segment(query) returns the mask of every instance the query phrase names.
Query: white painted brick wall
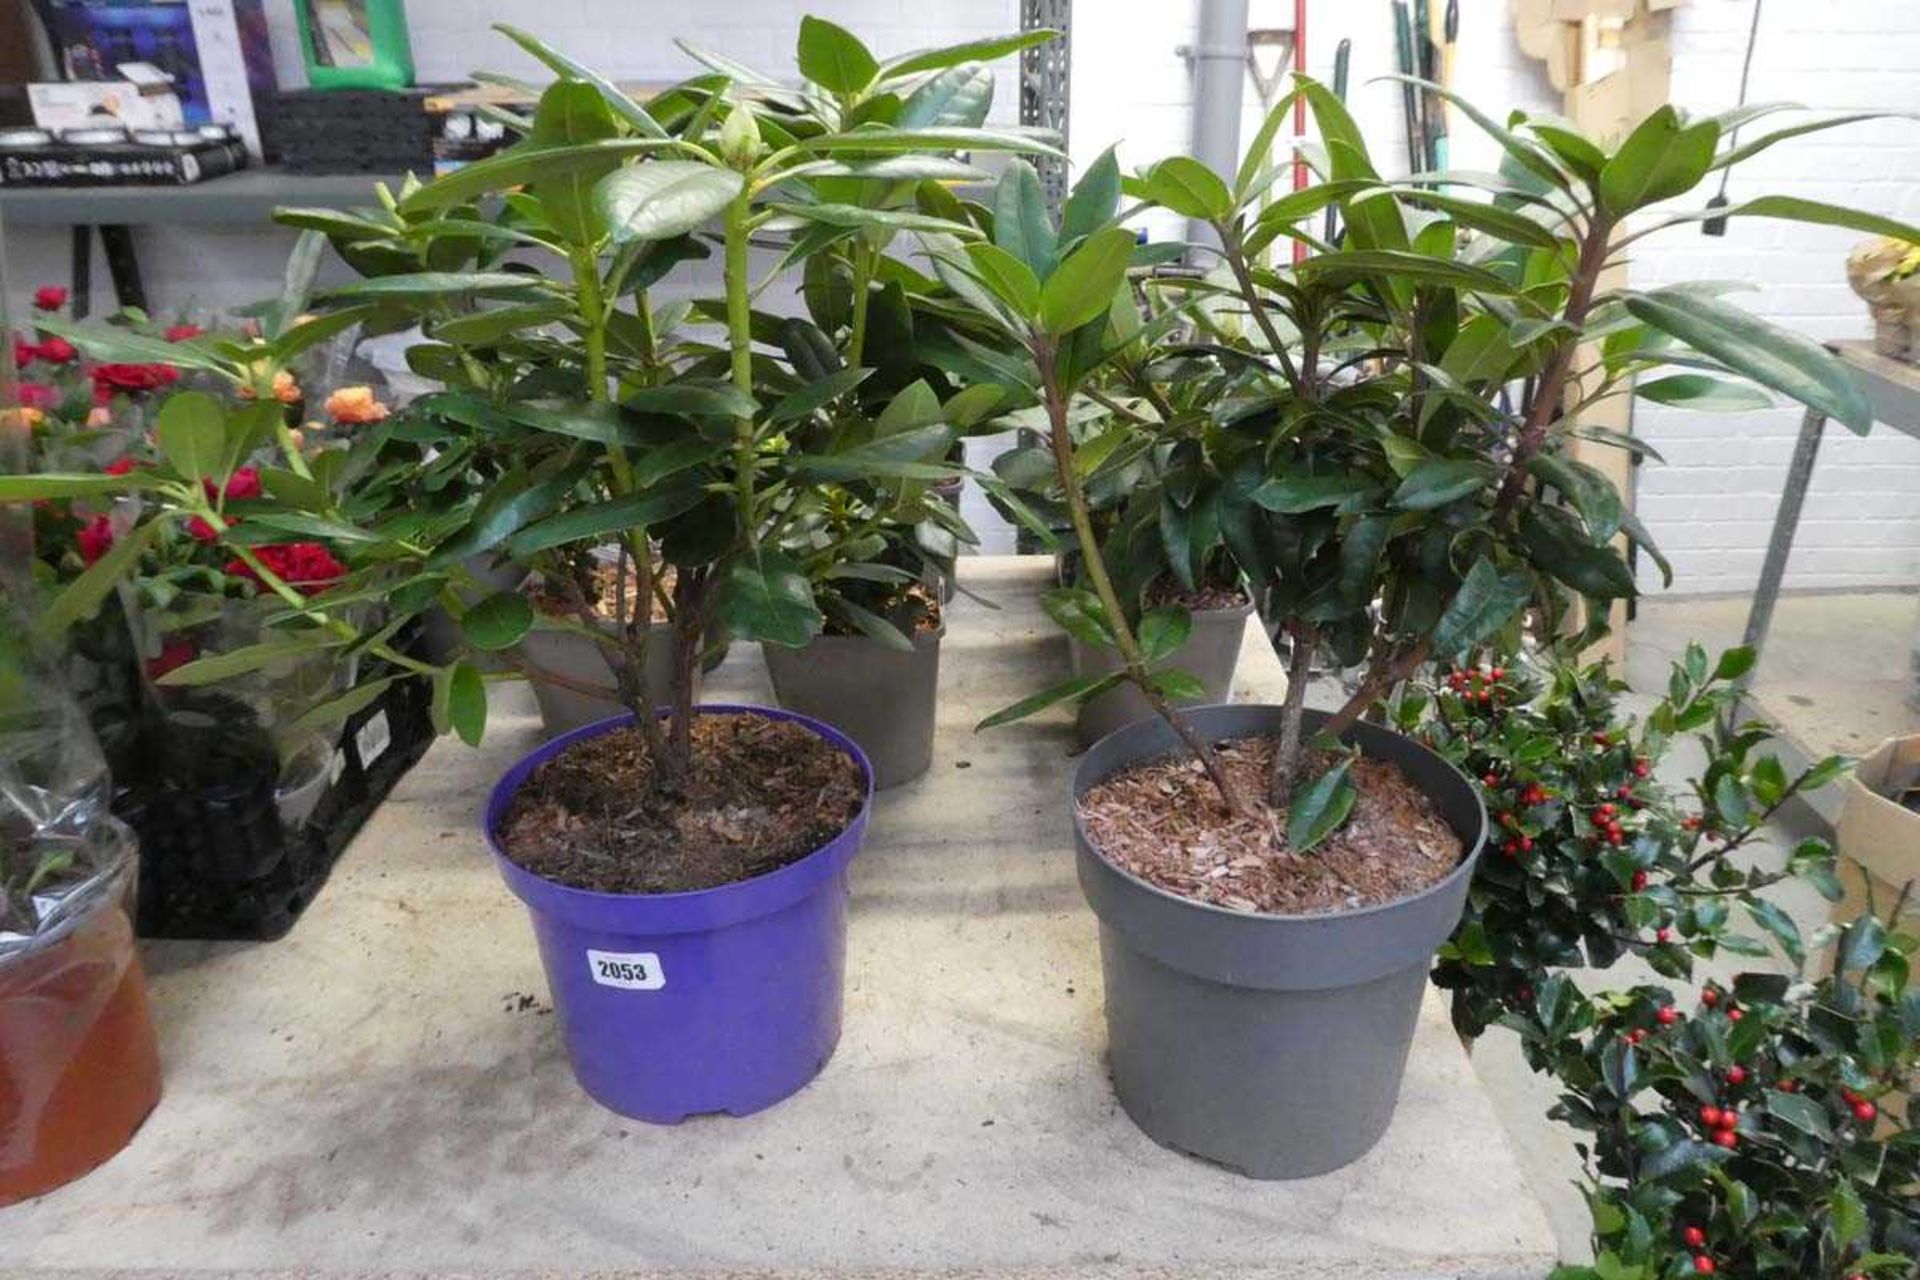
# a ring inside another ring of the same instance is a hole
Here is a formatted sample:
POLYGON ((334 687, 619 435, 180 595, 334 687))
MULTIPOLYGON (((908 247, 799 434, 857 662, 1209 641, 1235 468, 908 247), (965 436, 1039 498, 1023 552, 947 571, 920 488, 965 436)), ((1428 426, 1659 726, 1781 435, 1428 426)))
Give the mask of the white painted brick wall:
MULTIPOLYGON (((778 72, 788 67, 800 12, 812 10, 857 30, 883 53, 1009 30, 1018 23, 1014 0, 645 0, 500 0, 482 7, 457 0, 414 0, 409 6, 417 65, 423 79, 457 78, 478 67, 531 73, 532 63, 484 26, 506 20, 540 32, 619 76, 646 78, 681 74, 686 64, 670 40, 682 34, 778 72)), ((1791 408, 1738 416, 1695 414, 1642 403, 1635 425, 1670 461, 1641 469, 1637 496, 1648 525, 1675 563, 1679 592, 1746 591, 1755 579, 1799 415, 1791 408)), ((1175 49, 1193 40, 1197 0, 1081 0, 1076 15, 1072 152, 1081 165, 1117 141, 1130 167, 1188 148, 1191 75, 1175 49)), ((1749 96, 1842 110, 1920 108, 1920 1, 1777 0, 1765 10, 1749 96)), ((1882 429, 1863 441, 1837 428, 1828 437, 1788 580, 1795 587, 1898 586, 1920 580, 1920 443, 1882 429)), ((1866 336, 1865 312, 1844 283, 1843 260, 1852 232, 1737 221, 1723 240, 1680 229, 1642 245, 1633 266, 1637 285, 1707 277, 1751 282, 1741 304, 1819 339, 1866 336)), ((1920 221, 1920 125, 1893 119, 1776 147, 1739 170, 1730 196, 1775 192, 1850 204, 1920 221)), ((160 305, 226 304, 268 292, 288 243, 278 233, 140 231, 151 292, 160 305)), ((1395 69, 1387 6, 1313 0, 1308 70, 1329 80, 1337 41, 1353 39, 1350 102, 1385 173, 1405 172, 1404 132, 1398 85, 1370 80, 1395 69)), ((1516 44, 1501 0, 1465 0, 1454 83, 1488 110, 1558 110, 1558 95, 1516 44)), ((1750 0, 1698 0, 1675 15, 1673 99, 1694 112, 1719 111, 1735 101, 1750 0)), ((11 237, 15 290, 65 275, 65 235, 29 229, 11 237)), ((1454 164, 1493 169, 1498 151, 1465 122, 1456 120, 1454 164)), ((270 2, 282 77, 299 79, 289 4, 270 2)), ((1253 0, 1254 26, 1290 26, 1291 0, 1253 0)), ((1012 60, 1002 70, 998 117, 1013 117, 1012 60)), ((1249 85, 1246 136, 1260 115, 1249 85)), ((1178 234, 1177 225, 1157 223, 1156 237, 1178 234)))

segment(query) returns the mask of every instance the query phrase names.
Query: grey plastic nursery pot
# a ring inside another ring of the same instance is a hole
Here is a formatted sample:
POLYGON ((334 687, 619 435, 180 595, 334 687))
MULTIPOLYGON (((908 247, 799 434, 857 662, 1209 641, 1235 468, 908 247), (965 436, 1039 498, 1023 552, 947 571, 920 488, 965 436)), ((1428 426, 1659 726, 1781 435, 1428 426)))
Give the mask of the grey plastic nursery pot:
MULTIPOLYGON (((1072 781, 1079 881, 1100 925, 1112 1078, 1120 1101, 1134 1122, 1157 1142, 1261 1179, 1304 1178, 1338 1169, 1368 1152, 1385 1132, 1393 1114, 1433 954, 1457 925, 1486 830, 1485 808, 1470 781, 1443 758, 1401 735, 1363 722, 1347 737, 1371 757, 1392 761, 1432 800, 1468 850, 1457 869, 1416 896, 1367 909, 1308 916, 1276 916, 1231 910, 1174 895, 1112 865, 1091 844, 1076 810, 1087 789, 1127 766, 1183 750, 1172 730, 1157 718, 1129 726, 1100 741, 1080 760, 1072 781)), ((1281 707, 1251 704, 1193 709, 1189 721, 1209 741, 1274 733, 1281 723, 1281 707)), ((1308 712, 1309 735, 1327 717, 1308 712)))
MULTIPOLYGON (((521 640, 519 648, 548 735, 559 735, 627 712, 619 698, 614 672, 602 647, 581 632, 537 625, 521 640)), ((647 681, 663 700, 671 682, 673 664, 672 633, 668 623, 652 623, 647 650, 647 681)), ((696 667, 693 690, 698 697, 702 671, 696 667)))
POLYGON ((912 652, 894 649, 868 637, 820 635, 799 649, 767 644, 762 646, 776 698, 781 706, 829 724, 853 738, 871 762, 877 789, 892 787, 921 776, 931 765, 935 725, 940 645, 945 626, 914 637, 912 652))
MULTIPOLYGON (((1210 705, 1228 701, 1252 603, 1229 608, 1192 611, 1192 631, 1186 643, 1167 658, 1164 664, 1197 676, 1204 688, 1204 696, 1184 705, 1210 705)), ((1076 717, 1076 734, 1080 746, 1089 746, 1124 726, 1155 715, 1152 708, 1137 688, 1129 682, 1082 703, 1076 717)), ((1097 649, 1069 636, 1070 660, 1074 676, 1103 674, 1120 669, 1118 655, 1111 649, 1097 649)))

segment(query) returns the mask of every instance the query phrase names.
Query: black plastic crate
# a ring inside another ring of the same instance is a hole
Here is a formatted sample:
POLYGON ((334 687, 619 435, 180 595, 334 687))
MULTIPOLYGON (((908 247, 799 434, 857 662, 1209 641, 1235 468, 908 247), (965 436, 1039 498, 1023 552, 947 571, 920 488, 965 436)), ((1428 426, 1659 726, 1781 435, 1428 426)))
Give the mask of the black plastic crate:
POLYGON ((332 779, 308 820, 297 832, 286 832, 277 815, 272 777, 236 777, 195 789, 142 787, 138 780, 122 790, 114 808, 141 837, 138 931, 145 938, 270 941, 286 935, 323 887, 337 859, 376 808, 432 745, 431 688, 423 678, 404 678, 389 685, 376 700, 344 721, 331 763, 332 779))
POLYGON ((277 97, 275 128, 282 168, 290 172, 316 174, 367 173, 388 175, 410 171, 425 175, 432 173, 437 120, 425 110, 426 99, 443 88, 418 87, 402 90, 294 90, 281 92, 277 97))

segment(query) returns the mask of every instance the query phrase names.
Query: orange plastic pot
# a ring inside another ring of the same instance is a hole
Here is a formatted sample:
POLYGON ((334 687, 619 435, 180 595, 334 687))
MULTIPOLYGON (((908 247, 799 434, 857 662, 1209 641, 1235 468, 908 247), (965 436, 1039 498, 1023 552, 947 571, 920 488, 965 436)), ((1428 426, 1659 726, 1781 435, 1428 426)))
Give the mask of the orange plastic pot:
POLYGON ((0 959, 0 1207, 42 1195, 89 1172, 124 1148, 159 1100, 162 1085, 158 1049, 124 887, 133 872, 130 860, 114 893, 104 895, 99 906, 21 952, 0 959))

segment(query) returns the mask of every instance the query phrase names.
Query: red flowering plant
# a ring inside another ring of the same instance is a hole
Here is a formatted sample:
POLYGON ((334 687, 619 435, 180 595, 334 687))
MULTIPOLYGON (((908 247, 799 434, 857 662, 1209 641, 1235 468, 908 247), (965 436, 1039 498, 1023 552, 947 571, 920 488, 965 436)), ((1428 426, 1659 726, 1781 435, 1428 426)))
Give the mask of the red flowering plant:
POLYGON ((298 358, 374 314, 377 303, 346 309, 316 320, 302 315, 317 238, 297 257, 286 295, 262 314, 258 334, 233 338, 174 330, 172 340, 128 324, 87 326, 47 320, 46 328, 110 371, 170 365, 207 390, 178 390, 157 407, 152 431, 124 441, 126 452, 91 467, 49 467, 43 450, 38 474, 0 477, 0 500, 36 502, 43 521, 66 520, 70 539, 43 542, 38 571, 58 587, 47 625, 59 631, 94 617, 110 599, 127 603, 142 666, 164 711, 170 691, 219 686, 209 693, 239 696, 267 721, 284 755, 325 725, 363 706, 401 675, 436 673, 392 643, 397 627, 431 600, 447 575, 422 580, 432 530, 393 509, 375 478, 388 444, 383 408, 367 388, 344 397, 338 421, 324 425, 325 437, 344 436, 337 447, 323 447, 312 429, 300 427, 291 366, 298 358))
POLYGON ((1421 734, 1479 784, 1494 830, 1488 856, 1481 858, 1461 925, 1440 954, 1433 980, 1451 993, 1455 1029, 1468 1038, 1511 1016, 1528 1017, 1550 971, 1567 968, 1609 969, 1622 955, 1637 954, 1662 976, 1686 978, 1695 962, 1723 953, 1766 955, 1766 947, 1734 928, 1736 916, 1754 924, 1799 960, 1802 946, 1787 917, 1762 894, 1789 876, 1805 877, 1832 900, 1841 897, 1831 846, 1820 840, 1803 840, 1776 871, 1744 863, 1767 823, 1792 797, 1818 789, 1840 775, 1846 761, 1834 756, 1792 776, 1769 746, 1774 734, 1762 723, 1731 723, 1734 682, 1753 665, 1751 649, 1732 649, 1713 662, 1694 644, 1673 667, 1665 695, 1638 720, 1623 713, 1616 700, 1625 687, 1603 664, 1586 666, 1511 655, 1480 667, 1447 669, 1396 707, 1401 727, 1421 734), (1696 735, 1705 764, 1684 788, 1669 787, 1654 775, 1658 764, 1686 734, 1696 735))

